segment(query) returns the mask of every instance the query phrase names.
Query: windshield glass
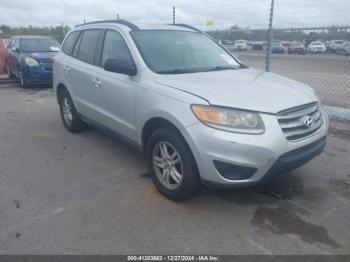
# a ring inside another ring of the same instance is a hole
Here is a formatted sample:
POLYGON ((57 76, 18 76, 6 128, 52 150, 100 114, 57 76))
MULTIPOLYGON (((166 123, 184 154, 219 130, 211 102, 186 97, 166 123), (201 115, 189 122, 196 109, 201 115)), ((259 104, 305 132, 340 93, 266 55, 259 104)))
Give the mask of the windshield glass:
POLYGON ((21 39, 20 46, 20 50, 24 52, 58 52, 59 50, 60 45, 58 41, 54 39, 49 39, 39 38, 35 39, 33 38, 31 39, 21 39))
POLYGON ((143 30, 131 32, 131 34, 143 58, 148 66, 155 72, 161 74, 174 74, 200 72, 209 71, 233 69, 236 69, 240 67, 239 63, 219 45, 205 35, 198 33, 182 31, 166 30, 143 30))

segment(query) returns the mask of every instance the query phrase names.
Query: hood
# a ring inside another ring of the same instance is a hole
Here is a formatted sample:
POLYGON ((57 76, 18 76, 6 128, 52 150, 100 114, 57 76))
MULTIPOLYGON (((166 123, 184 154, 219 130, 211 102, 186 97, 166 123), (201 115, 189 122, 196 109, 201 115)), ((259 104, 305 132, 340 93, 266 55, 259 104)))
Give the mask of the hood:
POLYGON ((251 69, 240 69, 236 70, 228 70, 187 74, 167 75, 155 75, 155 81, 160 84, 178 89, 201 97, 206 100, 211 104, 216 105, 250 110, 269 113, 276 113, 282 110, 317 101, 314 91, 309 87, 303 84, 275 74, 251 69))
POLYGON ((53 58, 56 56, 57 52, 35 52, 31 53, 25 53, 23 54, 27 57, 30 57, 36 60, 41 63, 51 63, 53 62, 53 58))

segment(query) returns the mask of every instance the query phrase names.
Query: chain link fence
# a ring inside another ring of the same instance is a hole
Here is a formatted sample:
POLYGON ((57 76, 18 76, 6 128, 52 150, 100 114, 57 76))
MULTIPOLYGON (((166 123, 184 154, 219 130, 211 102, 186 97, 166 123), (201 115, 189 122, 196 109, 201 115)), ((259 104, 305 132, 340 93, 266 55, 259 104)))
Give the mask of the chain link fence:
MULTIPOLYGON (((307 84, 315 89, 330 117, 332 127, 346 132, 350 132, 350 26, 333 26, 329 27, 279 28, 273 31, 274 37, 272 41, 271 72, 276 73, 307 84)), ((244 63, 251 67, 264 70, 266 65, 268 37, 268 29, 247 29, 232 28, 228 30, 208 32, 214 37, 219 40, 244 63)))

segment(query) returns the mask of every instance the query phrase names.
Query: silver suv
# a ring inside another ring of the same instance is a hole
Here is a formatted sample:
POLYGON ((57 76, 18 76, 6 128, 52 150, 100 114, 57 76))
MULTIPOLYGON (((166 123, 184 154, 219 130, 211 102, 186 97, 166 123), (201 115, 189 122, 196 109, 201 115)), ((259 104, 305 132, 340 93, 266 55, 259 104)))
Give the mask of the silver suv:
POLYGON ((167 197, 174 200, 184 200, 197 193, 202 183, 217 186, 255 185, 270 176, 287 172, 304 164, 322 152, 326 142, 328 120, 313 89, 305 85, 278 75, 248 68, 208 35, 190 26, 182 24, 170 25, 136 25, 123 20, 95 22, 77 26, 69 32, 64 41, 62 49, 55 59, 53 73, 54 85, 64 126, 71 132, 83 131, 90 124, 113 131, 144 151, 150 175, 157 189, 167 197))

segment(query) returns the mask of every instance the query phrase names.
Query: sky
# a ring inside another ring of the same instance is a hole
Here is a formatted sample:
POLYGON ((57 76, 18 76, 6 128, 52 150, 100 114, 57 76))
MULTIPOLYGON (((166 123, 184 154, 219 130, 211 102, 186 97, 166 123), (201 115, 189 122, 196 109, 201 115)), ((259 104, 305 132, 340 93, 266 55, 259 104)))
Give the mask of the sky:
MULTIPOLYGON (((83 23, 84 19, 88 22, 96 20, 113 19, 119 14, 120 19, 126 19, 136 23, 170 23, 172 19, 172 6, 176 6, 176 22, 190 24, 204 30, 227 28, 234 25, 247 26, 254 28, 262 28, 267 27, 271 0, 153 0, 29 0, 0 0, 0 23, 12 26, 47 26, 63 24, 70 26, 83 23), (214 19, 215 23, 211 27, 206 26, 207 19, 214 19)), ((279 27, 300 26, 343 25, 350 25, 350 0, 275 0, 274 25, 279 27)))

